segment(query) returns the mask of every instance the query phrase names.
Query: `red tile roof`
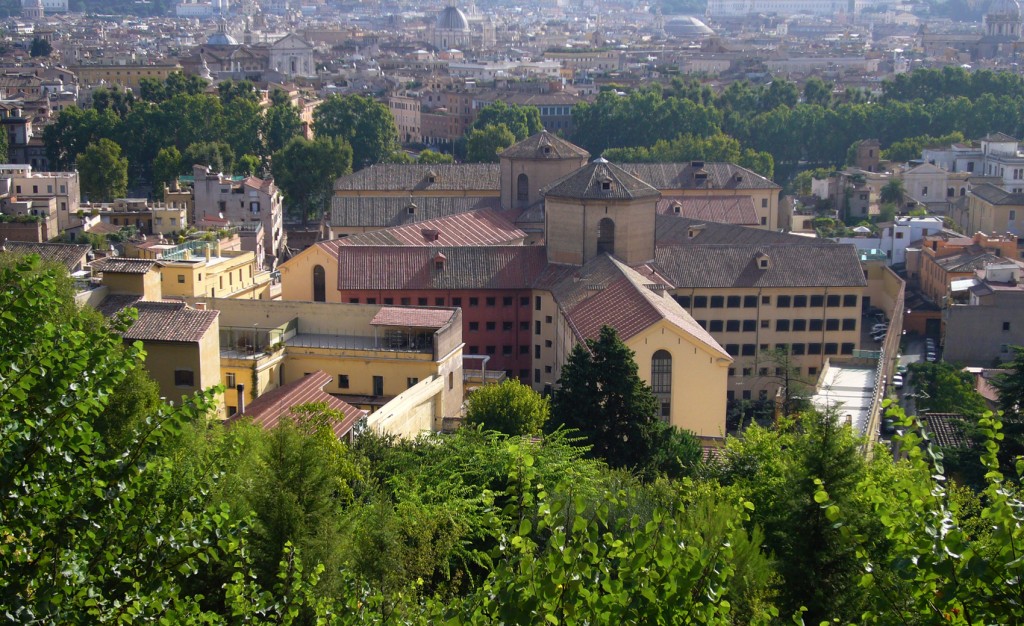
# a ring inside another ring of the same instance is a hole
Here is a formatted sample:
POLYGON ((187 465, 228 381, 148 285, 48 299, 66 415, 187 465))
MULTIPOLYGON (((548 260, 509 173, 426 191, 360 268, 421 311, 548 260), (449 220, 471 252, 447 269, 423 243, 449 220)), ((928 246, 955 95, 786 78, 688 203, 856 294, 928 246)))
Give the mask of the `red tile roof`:
POLYGON ((752 198, 747 196, 710 197, 698 198, 683 196, 667 196, 658 201, 657 214, 676 215, 685 218, 698 220, 741 225, 758 225, 759 223, 752 198))
POLYGON ((200 310, 188 308, 183 302, 172 302, 168 301, 156 302, 137 301, 133 306, 138 310, 138 319, 124 334, 124 338, 131 340, 195 343, 199 342, 218 318, 219 311, 211 310, 200 310))
POLYGON ((519 289, 530 288, 535 279, 544 271, 547 264, 545 248, 536 246, 447 247, 421 247, 338 246, 339 278, 338 288, 342 290, 389 289, 519 289), (434 260, 439 251, 446 258, 440 270, 434 260))
POLYGON ((383 306, 371 320, 370 325, 381 326, 395 326, 425 328, 441 328, 450 323, 455 314, 455 310, 451 309, 383 306))
POLYGON ((491 209, 481 209, 364 233, 337 240, 339 245, 414 246, 476 246, 513 244, 526 238, 526 233, 515 226, 508 218, 515 219, 514 214, 506 217, 491 209))
POLYGON ((331 430, 337 438, 345 437, 361 417, 367 413, 323 391, 323 387, 332 380, 332 376, 321 369, 298 380, 265 393, 247 406, 243 414, 237 414, 227 420, 228 425, 244 419, 251 419, 253 423, 267 430, 277 427, 282 421, 290 416, 293 408, 300 405, 310 403, 324 403, 330 408, 343 414, 343 419, 330 421, 331 430))
POLYGON ((104 273, 129 274, 146 274, 156 265, 155 261, 148 259, 143 259, 108 257, 93 264, 94 269, 104 273))

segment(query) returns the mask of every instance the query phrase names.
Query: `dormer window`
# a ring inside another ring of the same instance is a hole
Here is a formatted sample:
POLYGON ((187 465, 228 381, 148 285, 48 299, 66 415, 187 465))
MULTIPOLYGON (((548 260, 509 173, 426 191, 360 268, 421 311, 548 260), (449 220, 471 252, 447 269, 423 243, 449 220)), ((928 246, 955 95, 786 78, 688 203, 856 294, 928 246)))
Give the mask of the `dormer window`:
POLYGON ((546 156, 547 155, 551 153, 551 147, 549 146, 544 146, 543 148, 543 152, 546 156))
POLYGON ((677 215, 681 215, 681 210, 682 208, 680 203, 677 202, 672 204, 673 213, 677 215))
POLYGON ((603 191, 610 191, 611 187, 611 182, 609 181, 601 181, 601 187, 603 191))
POLYGON ((765 270, 769 269, 770 265, 770 261, 768 256, 764 252, 759 252, 755 257, 758 269, 765 270))
POLYGON ((411 204, 407 206, 407 214, 410 215, 415 215, 416 213, 417 206, 415 204, 411 204))
POLYGON ((437 271, 443 271, 445 267, 446 257, 442 253, 438 253, 434 258, 434 269, 437 271))

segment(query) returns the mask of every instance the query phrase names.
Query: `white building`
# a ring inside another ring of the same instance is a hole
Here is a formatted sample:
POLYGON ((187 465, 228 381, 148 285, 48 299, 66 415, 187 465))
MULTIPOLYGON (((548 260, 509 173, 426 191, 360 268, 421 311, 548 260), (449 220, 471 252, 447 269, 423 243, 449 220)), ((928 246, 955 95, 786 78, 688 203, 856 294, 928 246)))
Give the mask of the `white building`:
POLYGON ((912 242, 923 240, 925 236, 937 233, 943 230, 943 220, 939 217, 927 217, 900 217, 892 224, 884 228, 878 237, 865 237, 836 238, 836 242, 854 245, 860 251, 880 250, 886 253, 889 265, 906 263, 906 251, 912 242))

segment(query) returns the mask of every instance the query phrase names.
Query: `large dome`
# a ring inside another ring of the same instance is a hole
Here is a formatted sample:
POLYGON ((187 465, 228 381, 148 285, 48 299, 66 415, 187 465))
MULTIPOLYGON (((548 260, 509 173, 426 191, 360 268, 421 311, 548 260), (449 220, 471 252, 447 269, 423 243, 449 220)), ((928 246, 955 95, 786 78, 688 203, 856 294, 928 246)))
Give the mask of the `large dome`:
POLYGON ((1021 15, 1021 8, 1017 0, 994 0, 990 6, 987 15, 990 16, 1009 17, 1019 19, 1021 15))
POLYGON ((666 19, 664 27, 666 34, 678 37, 701 37, 714 35, 714 31, 698 18, 691 16, 675 16, 666 19))
POLYGON ((460 31, 470 31, 469 23, 465 14, 460 10, 453 6, 447 6, 439 15, 436 24, 437 29, 460 31))

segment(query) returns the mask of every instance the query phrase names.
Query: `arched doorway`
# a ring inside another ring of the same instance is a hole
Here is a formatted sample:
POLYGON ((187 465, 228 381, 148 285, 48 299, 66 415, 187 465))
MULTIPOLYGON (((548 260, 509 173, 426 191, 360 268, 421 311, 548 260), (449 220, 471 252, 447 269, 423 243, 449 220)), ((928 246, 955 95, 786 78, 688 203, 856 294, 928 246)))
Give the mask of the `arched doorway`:
POLYGON ((653 354, 651 362, 651 384, 653 392, 658 399, 660 408, 660 416, 663 421, 669 422, 671 414, 672 372, 672 356, 667 350, 658 350, 653 354))
POLYGON ((597 254, 601 254, 606 253, 611 254, 615 254, 615 224, 613 220, 609 218, 602 218, 599 223, 598 228, 597 254))
POLYGON ((320 264, 313 267, 313 300, 316 302, 326 302, 326 278, 324 269, 320 264))

